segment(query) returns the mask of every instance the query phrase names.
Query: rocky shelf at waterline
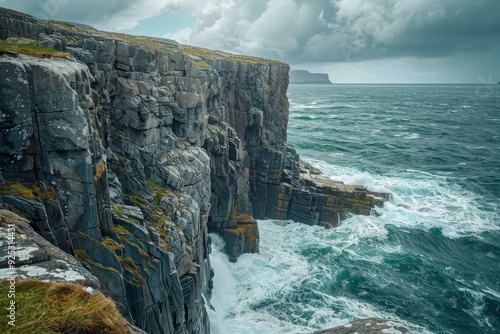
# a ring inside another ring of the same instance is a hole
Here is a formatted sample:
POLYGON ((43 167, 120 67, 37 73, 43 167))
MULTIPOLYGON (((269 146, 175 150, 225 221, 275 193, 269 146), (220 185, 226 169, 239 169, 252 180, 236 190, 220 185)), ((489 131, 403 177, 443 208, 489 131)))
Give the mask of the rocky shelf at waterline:
MULTIPOLYGON (((209 333, 209 323, 203 296, 209 295, 212 277, 209 230, 216 231, 225 237, 229 254, 235 260, 242 252, 258 252, 259 236, 255 218, 293 219, 304 223, 334 226, 348 213, 369 214, 374 205, 382 205, 383 198, 360 187, 330 182, 315 169, 301 161, 292 146, 287 145, 288 100, 286 96, 289 66, 279 62, 181 45, 170 40, 101 32, 83 25, 41 20, 15 11, 0 9, 0 147, 0 227, 15 225, 24 261, 17 262, 16 273, 23 278, 41 277, 52 282, 74 282, 97 288, 118 303, 120 312, 128 322, 150 333, 209 333)), ((2 280, 9 274, 4 260, 0 272, 2 280)), ((1 242, 2 251, 7 249, 8 242, 1 242)))
POLYGON ((398 323, 389 320, 377 318, 369 318, 360 320, 330 329, 318 331, 312 334, 352 334, 356 333, 361 334, 404 334, 408 333, 408 330, 398 323))

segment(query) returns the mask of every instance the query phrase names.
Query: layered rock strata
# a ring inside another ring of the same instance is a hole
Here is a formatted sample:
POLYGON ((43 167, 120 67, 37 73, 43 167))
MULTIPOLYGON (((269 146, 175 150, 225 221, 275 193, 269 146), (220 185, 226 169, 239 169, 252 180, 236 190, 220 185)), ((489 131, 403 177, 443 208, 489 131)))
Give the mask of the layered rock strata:
POLYGON ((123 315, 133 324, 151 333, 209 333, 209 324, 203 295, 209 293, 213 274, 209 258, 210 247, 209 228, 225 236, 228 252, 234 261, 242 252, 258 252, 259 236, 255 218, 293 219, 307 223, 333 225, 348 212, 368 214, 372 206, 382 202, 364 189, 329 182, 311 167, 300 163, 294 150, 286 145, 288 64, 179 45, 175 41, 99 32, 89 27, 53 21, 42 21, 14 11, 0 9, 0 39, 5 52, 0 53, 0 206, 25 218, 19 228, 28 222, 34 231, 62 252, 73 255, 88 271, 88 278, 80 283, 94 285, 92 277, 97 279, 103 292, 119 303, 123 315), (20 42, 49 47, 56 50, 30 48, 17 52, 20 42))
POLYGON ((295 148, 290 143, 287 147, 287 152, 282 181, 278 184, 268 186, 269 191, 266 209, 266 216, 278 219, 288 219, 314 225, 321 225, 329 228, 338 226, 341 220, 345 219, 350 214, 360 214, 365 215, 376 214, 374 209, 383 205, 385 201, 390 200, 390 194, 369 191, 366 186, 356 185, 346 185, 342 180, 335 180, 325 175, 321 171, 305 161, 300 160, 295 148))
POLYGON ((78 283, 93 289, 100 289, 100 284, 96 277, 88 271, 73 257, 62 251, 35 232, 30 225, 30 221, 8 210, 0 208, 0 250, 8 249, 12 252, 2 252, 2 256, 0 256, 0 280, 8 279, 15 276, 16 279, 24 279, 33 278, 55 282, 69 282, 78 283), (15 268, 11 268, 8 260, 15 261, 15 268))

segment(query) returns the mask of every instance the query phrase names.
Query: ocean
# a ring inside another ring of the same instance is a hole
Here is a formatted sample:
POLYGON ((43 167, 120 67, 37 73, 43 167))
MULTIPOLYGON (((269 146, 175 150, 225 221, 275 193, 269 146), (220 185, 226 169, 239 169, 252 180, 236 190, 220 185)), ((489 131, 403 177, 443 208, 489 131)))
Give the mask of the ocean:
POLYGON ((212 332, 216 334, 256 333, 310 333, 316 330, 338 326, 360 318, 381 317, 399 321, 413 333, 446 333, 465 334, 500 333, 500 85, 290 85, 288 93, 290 108, 288 140, 295 145, 302 158, 335 179, 342 179, 345 183, 367 185, 371 190, 392 192, 393 200, 377 210, 378 216, 349 216, 338 228, 329 229, 292 222, 283 227, 268 220, 259 221, 261 254, 245 254, 235 263, 230 263, 222 251, 224 242, 216 235, 212 235, 213 245, 212 262, 215 272, 212 304, 215 310, 209 310, 212 332))

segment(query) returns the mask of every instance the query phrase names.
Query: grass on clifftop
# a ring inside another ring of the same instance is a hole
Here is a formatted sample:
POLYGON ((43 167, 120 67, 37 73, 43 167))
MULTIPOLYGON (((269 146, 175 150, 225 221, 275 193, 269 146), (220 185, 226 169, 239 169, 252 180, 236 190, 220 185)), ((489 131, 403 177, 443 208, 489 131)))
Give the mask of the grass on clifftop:
POLYGON ((268 64, 272 65, 279 64, 283 63, 278 61, 268 59, 250 56, 241 55, 233 54, 226 52, 187 45, 183 45, 183 49, 185 53, 195 56, 203 58, 225 59, 238 62, 242 62, 254 64, 268 64))
POLYGON ((65 52, 60 52, 52 48, 46 47, 27 44, 21 44, 9 42, 0 39, 0 54, 6 52, 12 52, 20 54, 23 54, 39 58, 48 58, 52 57, 57 58, 63 58, 70 57, 70 54, 65 52))
POLYGON ((43 333, 47 334, 64 333, 84 334, 89 333, 102 333, 117 334, 126 333, 127 323, 118 310, 113 301, 107 298, 101 292, 87 293, 81 285, 69 283, 49 283, 36 280, 17 280, 15 286, 15 297, 9 299, 9 282, 3 281, 0 285, 0 304, 3 310, 3 318, 0 322, 0 333, 43 333), (15 301, 15 328, 8 324, 7 308, 11 300, 15 301))
MULTIPOLYGON (((172 40, 167 39, 142 36, 138 36, 112 32, 106 32, 111 36, 120 38, 130 43, 136 43, 155 49, 177 50, 185 53, 186 54, 202 58, 219 59, 225 59, 238 62, 244 62, 254 64, 281 64, 281 62, 273 60, 257 57, 233 54, 221 51, 208 49, 189 45, 182 45, 172 40)), ((210 66, 202 60, 194 63, 201 69, 210 69, 210 66)))
MULTIPOLYGON (((219 59, 225 59, 237 62, 242 62, 254 64, 281 64, 283 62, 257 57, 233 54, 226 52, 187 45, 180 44, 173 40, 163 38, 159 38, 144 36, 139 36, 113 32, 104 32, 111 36, 120 38, 130 43, 140 44, 153 49, 168 50, 175 51, 175 50, 183 52, 186 54, 202 58, 219 59)), ((194 63, 201 69, 210 69, 210 66, 202 60, 194 63)))

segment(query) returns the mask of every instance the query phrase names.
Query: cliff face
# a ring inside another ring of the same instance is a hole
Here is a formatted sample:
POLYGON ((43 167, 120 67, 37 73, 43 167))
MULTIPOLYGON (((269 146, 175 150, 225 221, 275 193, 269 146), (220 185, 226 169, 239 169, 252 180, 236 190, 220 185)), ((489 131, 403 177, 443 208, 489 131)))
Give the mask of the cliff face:
POLYGON ((208 331, 208 323, 201 295, 208 285, 210 274, 208 255, 207 219, 210 187, 207 155, 197 146, 174 149, 163 155, 161 147, 176 144, 168 141, 169 130, 160 126, 173 121, 173 116, 153 100, 162 98, 147 81, 142 81, 145 94, 140 96, 136 82, 116 78, 113 83, 103 84, 94 78, 109 75, 105 71, 90 73, 88 66, 74 61, 2 56, 0 60, 2 120, 1 165, 4 182, 2 200, 5 207, 19 212, 37 224, 35 229, 54 244, 73 255, 99 279, 103 291, 121 305, 121 311, 129 320, 150 332, 161 333, 208 331), (174 173, 168 173, 174 166, 170 159, 191 162, 174 173), (134 116, 118 109, 128 102, 134 116), (117 113, 110 117, 110 106, 117 108, 117 113), (167 185, 175 182, 177 188, 168 189, 167 185), (141 120, 141 110, 149 110, 145 115, 141 120), (156 124, 156 129, 147 124, 156 124))
MULTIPOLYGON (((42 58, 21 54, 35 51, 0 52, 0 210, 1 228, 9 225, 8 217, 14 212, 37 233, 58 248, 52 248, 42 243, 24 247, 30 259, 29 271, 23 262, 15 273, 23 278, 34 277, 54 264, 77 273, 69 278, 62 275, 50 275, 49 280, 74 281, 96 287, 119 303, 121 313, 132 323, 150 333, 209 333, 209 324, 203 295, 209 294, 213 272, 211 268, 209 229, 224 235, 229 256, 234 260, 243 252, 258 252, 259 235, 255 218, 293 218, 307 223, 333 225, 348 212, 366 213, 383 200, 364 190, 335 185, 299 161, 295 151, 286 144, 288 65, 265 60, 182 46, 172 41, 99 32, 88 27, 41 20, 19 13, 0 9, 0 39, 6 49, 27 42, 54 48, 68 55, 42 50, 42 58), (67 259, 62 251, 75 256, 86 269, 67 259)), ((25 239, 35 232, 23 225, 16 232, 19 239, 25 239)), ((8 270, 2 267, 0 278, 8 277, 8 270)))

